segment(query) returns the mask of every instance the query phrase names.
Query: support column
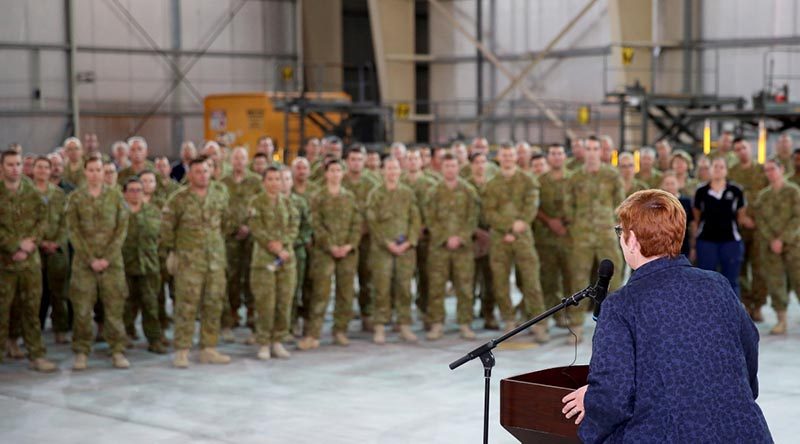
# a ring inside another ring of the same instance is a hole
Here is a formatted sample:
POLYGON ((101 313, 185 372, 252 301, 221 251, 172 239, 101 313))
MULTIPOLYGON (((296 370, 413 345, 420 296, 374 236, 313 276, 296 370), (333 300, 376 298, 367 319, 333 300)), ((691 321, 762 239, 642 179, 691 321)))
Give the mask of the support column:
MULTIPOLYGON (((171 147, 167 150, 167 154, 176 158, 180 158, 180 147, 184 138, 184 117, 177 112, 181 110, 183 106, 182 101, 182 86, 177 86, 172 95, 172 110, 176 112, 172 115, 171 122, 171 147)), ((171 29, 171 48, 179 51, 182 47, 181 8, 181 0, 171 0, 170 7, 171 29)), ((176 53, 173 57, 174 65, 180 67, 181 65, 180 56, 176 53)), ((173 73, 173 82, 180 83, 182 79, 178 78, 178 73, 173 73)))
POLYGON ((342 0, 304 0, 301 7, 302 21, 302 50, 304 67, 305 91, 343 91, 342 46, 342 0))
POLYGON ((71 112, 70 116, 73 136, 80 137, 80 113, 78 89, 76 70, 76 61, 77 49, 75 19, 75 9, 74 0, 65 0, 67 43, 69 47, 67 61, 67 74, 68 78, 67 82, 70 108, 71 112))

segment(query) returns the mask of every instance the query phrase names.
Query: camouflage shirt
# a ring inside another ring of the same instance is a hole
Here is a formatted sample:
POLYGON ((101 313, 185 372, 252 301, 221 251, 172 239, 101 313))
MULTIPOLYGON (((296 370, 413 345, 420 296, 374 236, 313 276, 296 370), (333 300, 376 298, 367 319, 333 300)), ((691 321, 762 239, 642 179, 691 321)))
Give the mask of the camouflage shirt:
POLYGON ((161 221, 161 211, 157 207, 144 202, 138 212, 130 212, 127 234, 122 250, 126 275, 132 276, 140 276, 153 273, 157 273, 161 270, 158 252, 158 245, 161 221))
POLYGON ((47 223, 42 240, 45 240, 57 243, 61 247, 63 251, 66 251, 67 239, 67 232, 65 212, 66 204, 66 193, 60 188, 50 183, 49 182, 47 192, 41 194, 45 199, 47 206, 47 223))
POLYGON ((141 169, 135 170, 132 165, 125 168, 119 171, 117 180, 119 185, 123 185, 131 178, 137 176, 141 173, 145 171, 149 171, 155 173, 158 179, 159 175, 155 167, 154 163, 146 159, 141 169))
POLYGON ((478 194, 464 179, 458 179, 455 189, 450 189, 445 182, 441 182, 431 189, 426 200, 426 209, 425 213, 432 246, 443 246, 450 236, 458 236, 463 244, 468 246, 472 244, 472 236, 478 225, 478 221, 480 206, 478 194))
POLYGON ((306 199, 300 195, 292 192, 289 197, 299 218, 298 234, 294 244, 295 248, 309 244, 311 242, 313 234, 312 224, 312 220, 309 203, 306 199))
POLYGON ((762 239, 769 241, 780 238, 786 245, 800 246, 800 188, 792 183, 786 182, 780 190, 775 190, 770 185, 759 193, 754 206, 758 234, 762 239))
POLYGON ((349 244, 356 250, 360 242, 362 218, 355 194, 342 187, 339 194, 334 196, 329 193, 327 187, 323 187, 320 191, 313 196, 310 203, 312 225, 314 236, 314 245, 323 250, 327 251, 333 246, 341 246, 349 244))
POLYGON ((41 262, 38 249, 34 249, 25 260, 18 262, 13 261, 12 257, 19 250, 21 241, 27 238, 33 238, 37 245, 41 240, 47 227, 48 215, 46 201, 30 182, 20 181, 19 187, 16 192, 10 191, 0 181, 0 269, 12 271, 30 270, 41 266, 41 262))
POLYGON ((234 178, 233 174, 224 177, 219 182, 226 187, 229 197, 229 202, 228 211, 226 217, 225 227, 227 231, 225 234, 226 238, 233 238, 240 227, 248 224, 250 201, 257 195, 263 191, 262 181, 259 175, 250 171, 246 171, 241 181, 237 183, 234 178))
POLYGON ((615 210, 624 200, 624 186, 622 180, 617 171, 606 165, 602 165, 599 171, 592 173, 586 171, 585 167, 573 172, 567 183, 564 206, 570 233, 573 239, 599 232, 613 235, 613 229, 616 219, 615 210))
POLYGON ((493 232, 510 233, 515 220, 520 220, 531 226, 539 207, 539 185, 538 180, 518 170, 512 176, 507 177, 499 173, 487 183, 483 196, 483 210, 487 221, 493 232))
MULTIPOLYGON (((549 218, 558 218, 564 221, 566 216, 564 206, 566 185, 570 176, 570 172, 564 168, 562 179, 555 179, 552 171, 547 172, 539 177, 540 189, 540 205, 538 211, 542 213, 549 218)), ((540 219, 535 219, 534 224, 534 231, 537 237, 537 244, 547 244, 549 245, 558 243, 560 238, 550 231, 549 226, 540 219)))
MULTIPOLYGON (((746 202, 754 202, 760 191, 768 185, 768 181, 761 165, 751 162, 751 166, 745 169, 740 162, 730 168, 727 177, 741 187, 744 193, 746 202)), ((752 217, 754 213, 752 209, 748 207, 746 210, 747 214, 752 217)))
POLYGON ((126 234, 129 216, 126 204, 121 193, 116 187, 112 188, 103 185, 101 192, 97 197, 91 196, 88 187, 84 186, 71 193, 68 199, 66 214, 70 242, 75 251, 74 260, 82 261, 88 267, 93 259, 104 259, 110 262, 110 266, 122 268, 123 264, 121 250, 126 234))
POLYGON ((299 219, 290 199, 280 194, 274 197, 264 192, 258 195, 252 200, 250 208, 250 227, 254 243, 251 267, 262 269, 275 263, 277 256, 269 251, 268 244, 272 241, 280 241, 286 251, 293 255, 293 246, 298 233, 299 219))
POLYGON ((367 205, 367 218, 370 234, 376 245, 384 248, 390 242, 396 242, 403 237, 413 246, 417 245, 421 228, 421 218, 414 191, 402 184, 398 184, 397 188, 391 191, 382 183, 369 194, 367 205))

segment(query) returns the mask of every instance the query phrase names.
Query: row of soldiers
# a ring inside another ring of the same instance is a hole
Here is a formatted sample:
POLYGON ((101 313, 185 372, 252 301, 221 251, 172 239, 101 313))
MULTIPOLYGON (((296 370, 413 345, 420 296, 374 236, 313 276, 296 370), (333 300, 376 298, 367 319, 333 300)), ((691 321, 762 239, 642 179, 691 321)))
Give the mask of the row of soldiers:
MULTIPOLYGON (((192 145, 182 147, 183 187, 168 177, 166 169, 148 162, 146 140, 134 137, 124 145, 128 164, 118 172, 122 194, 112 186, 115 166, 99 155, 85 157, 79 139, 68 139, 64 145, 67 161, 63 175, 51 175, 50 182, 63 183, 67 175, 78 187, 65 206, 53 183, 33 187, 45 194, 49 226, 59 232, 47 238, 30 236, 44 256, 45 284, 66 267, 73 250, 69 291, 73 309, 73 369, 85 368, 91 340, 91 311, 99 297, 105 310, 103 334, 110 345, 115 367, 128 367, 124 353, 137 311, 141 308, 143 329, 153 352, 165 352, 164 283, 173 284, 175 327, 175 367, 186 367, 198 309, 201 313, 200 362, 225 363, 231 359, 216 350, 218 331, 228 340, 244 302, 260 359, 290 356, 283 344, 295 319, 304 321, 299 350, 318 348, 333 279, 335 283, 334 342, 346 346, 357 277, 359 285, 358 303, 362 325, 379 345, 386 341, 386 326, 394 322, 403 341, 418 340, 411 327, 414 298, 426 326, 428 340, 443 336, 445 287, 450 280, 458 300, 457 320, 462 338, 473 339, 472 322, 475 293, 479 294, 485 328, 498 328, 493 309, 497 305, 506 329, 514 328, 519 315, 531 316, 558 302, 564 293, 585 287, 599 258, 611 258, 620 270, 621 256, 614 232, 614 210, 625 197, 660 176, 673 178, 682 190, 697 185, 689 175, 692 159, 683 152, 642 150, 639 174, 625 172, 628 155, 619 156, 620 174, 611 164, 613 145, 609 137, 574 140, 572 160, 567 161, 563 146, 551 145, 544 154, 525 144, 503 144, 497 152, 497 165, 489 160, 487 140, 478 137, 469 145, 410 150, 396 143, 383 161, 358 146, 344 153, 339 139, 311 140, 289 170, 272 163, 272 141, 262 137, 250 167, 245 149, 233 150, 228 161, 217 143, 207 142, 199 159, 192 145), (512 267, 524 299, 514 308, 509 287, 512 267), (671 170, 665 175, 659 171, 664 155, 671 170), (412 297, 411 282, 416 280, 416 298, 412 297)), ((19 284, 3 297, 28 301, 20 317, 21 331, 35 369, 50 369, 33 331, 40 289, 19 284)), ((570 326, 581 339, 584 308, 574 308, 556 320, 560 326, 570 326)), ((65 333, 64 299, 52 298, 55 334, 65 333)), ((19 249, 9 256, 14 270, 35 256, 20 236, 19 249)), ((34 160, 33 175, 46 164, 58 171, 60 156, 34 160)), ((547 326, 539 325, 532 332, 537 343, 549 340, 547 326)), ((9 153, 10 171, 3 176, 8 188, 16 157, 9 153)), ((7 222, 20 234, 26 231, 10 217, 7 222)), ((618 274, 611 286, 616 289, 622 279, 618 274)), ((25 189, 29 183, 20 179, 18 186, 25 189)))

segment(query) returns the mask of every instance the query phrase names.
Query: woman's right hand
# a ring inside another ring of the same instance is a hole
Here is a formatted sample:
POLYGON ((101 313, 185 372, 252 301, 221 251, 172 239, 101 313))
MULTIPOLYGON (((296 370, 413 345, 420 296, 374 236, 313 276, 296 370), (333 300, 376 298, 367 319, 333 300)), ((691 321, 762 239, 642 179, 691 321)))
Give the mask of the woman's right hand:
POLYGON ((588 385, 586 385, 565 396, 562 401, 565 405, 562 411, 567 419, 569 419, 578 414, 574 424, 580 424, 580 423, 584 417, 585 410, 584 409, 584 398, 588 385))

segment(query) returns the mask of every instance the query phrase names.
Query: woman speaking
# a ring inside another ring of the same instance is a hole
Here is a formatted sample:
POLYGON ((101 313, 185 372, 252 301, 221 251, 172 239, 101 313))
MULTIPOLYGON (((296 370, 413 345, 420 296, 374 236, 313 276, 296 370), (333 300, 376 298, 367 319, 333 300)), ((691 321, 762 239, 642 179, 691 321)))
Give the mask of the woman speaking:
POLYGON ((579 436, 583 442, 638 443, 712 443, 771 443, 772 439, 765 419, 755 400, 757 396, 758 333, 728 281, 721 274, 694 268, 680 252, 685 230, 686 215, 678 199, 660 189, 635 192, 616 209, 621 224, 615 228, 625 259, 633 271, 628 283, 605 299, 595 332, 588 384, 565 397, 563 413, 580 424, 579 436))

